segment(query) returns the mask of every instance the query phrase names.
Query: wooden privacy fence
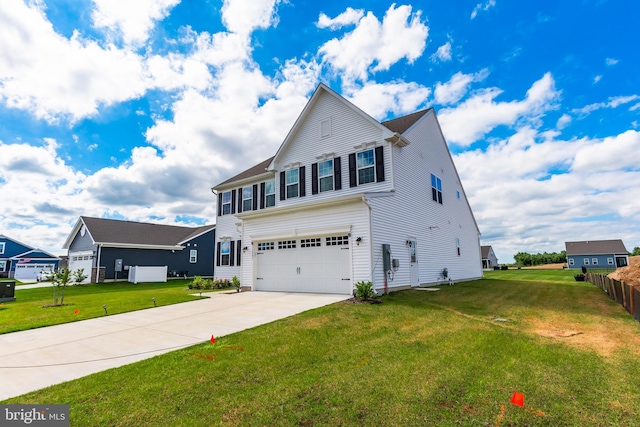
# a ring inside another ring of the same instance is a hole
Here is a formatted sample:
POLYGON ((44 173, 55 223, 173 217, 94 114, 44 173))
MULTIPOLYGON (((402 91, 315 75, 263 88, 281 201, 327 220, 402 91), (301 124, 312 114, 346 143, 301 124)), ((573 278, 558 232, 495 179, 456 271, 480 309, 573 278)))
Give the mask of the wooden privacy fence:
POLYGON ((602 290, 609 295, 610 298, 616 301, 624 307, 634 318, 636 320, 640 322, 640 290, 624 282, 609 278, 605 275, 592 273, 587 273, 584 278, 589 282, 597 286, 602 290))

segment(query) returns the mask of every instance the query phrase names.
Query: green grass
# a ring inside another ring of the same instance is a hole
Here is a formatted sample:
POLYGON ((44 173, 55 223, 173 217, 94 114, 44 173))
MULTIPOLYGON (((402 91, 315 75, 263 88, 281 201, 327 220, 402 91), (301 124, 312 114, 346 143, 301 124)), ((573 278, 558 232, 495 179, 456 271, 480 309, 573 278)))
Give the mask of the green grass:
POLYGON ((542 269, 511 269, 507 270, 492 270, 483 272, 485 278, 500 280, 517 280, 550 281, 571 282, 575 281, 574 276, 575 275, 582 272, 580 270, 542 269))
POLYGON ((189 295, 198 291, 189 290, 187 286, 190 280, 172 280, 165 283, 143 283, 136 285, 124 282, 96 284, 66 287, 64 291, 64 306, 43 307, 54 303, 53 295, 54 287, 50 286, 42 288, 26 289, 16 288, 15 293, 16 301, 1 303, 0 308, 0 333, 5 333, 18 331, 105 316, 103 305, 107 305, 107 314, 113 314, 122 313, 154 307, 153 298, 158 306, 174 304, 198 299, 200 297, 189 295))
POLYGON ((11 399, 3 403, 68 403, 71 410, 71 426, 210 426, 214 425, 297 426, 635 426, 640 424, 640 325, 598 289, 588 283, 569 281, 561 271, 542 280, 495 278, 443 287, 438 292, 414 291, 397 292, 383 298, 384 304, 372 305, 339 303, 218 339, 217 345, 206 343, 11 399), (535 331, 544 326, 553 329, 580 328, 582 334, 566 338, 548 338, 535 331), (525 394, 525 409, 508 404, 514 390, 525 394), (610 342, 606 348, 599 344, 602 337, 610 342), (507 323, 492 321, 496 317, 507 319, 507 323))

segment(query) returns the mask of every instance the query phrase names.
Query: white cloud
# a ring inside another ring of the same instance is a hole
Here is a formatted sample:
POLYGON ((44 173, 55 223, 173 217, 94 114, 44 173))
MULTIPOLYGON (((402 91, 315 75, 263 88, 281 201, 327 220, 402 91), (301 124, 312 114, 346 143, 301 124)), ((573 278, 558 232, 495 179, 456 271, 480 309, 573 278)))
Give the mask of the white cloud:
POLYGON ((443 45, 439 47, 435 53, 431 56, 431 60, 435 62, 437 61, 444 62, 450 61, 452 59, 451 52, 451 42, 448 42, 443 45))
POLYGON ((319 28, 328 28, 334 30, 347 26, 355 24, 364 16, 364 11, 361 9, 355 9, 348 7, 345 11, 334 18, 329 18, 325 13, 320 13, 316 26, 319 28))
POLYGON ((466 146, 471 144, 479 139, 496 127, 502 125, 513 125, 519 120, 525 118, 534 119, 542 115, 548 110, 554 107, 554 103, 559 96, 559 92, 555 90, 555 83, 551 74, 547 73, 539 80, 535 82, 527 92, 525 99, 521 101, 495 102, 495 98, 502 94, 502 90, 495 88, 488 88, 477 92, 469 98, 454 108, 445 108, 439 112, 439 119, 448 142, 466 146))
POLYGON ((157 21, 160 21, 168 15, 170 11, 181 0, 93 0, 95 7, 92 13, 92 18, 96 27, 101 28, 106 28, 110 33, 118 38, 122 38, 125 43, 129 45, 139 45, 147 40, 150 32, 155 25, 157 21))
POLYGON ((396 7, 394 3, 387 11, 381 23, 370 11, 359 22, 355 29, 339 39, 335 38, 324 44, 319 51, 324 60, 332 66, 348 82, 358 79, 366 81, 371 72, 387 70, 394 64, 404 58, 410 63, 421 56, 426 44, 428 28, 422 21, 420 11, 413 13, 411 6, 402 6, 396 7))
POLYGON ((435 99, 436 103, 443 105, 452 104, 457 102, 467 93, 469 85, 474 82, 480 82, 487 78, 489 74, 488 69, 484 69, 474 74, 464 74, 460 72, 455 73, 449 81, 444 83, 438 82, 434 91, 435 99))
POLYGON ((633 169, 640 170, 640 132, 632 130, 627 131, 614 137, 609 137, 592 141, 576 154, 572 167, 573 170, 587 173, 591 172, 596 173, 616 170, 633 169))
POLYGON ((258 28, 264 29, 277 24, 277 17, 275 13, 275 8, 280 0, 224 0, 222 8, 222 19, 227 29, 231 32, 246 36, 258 28))
POLYGON ((596 75, 594 78, 593 83, 595 84, 599 82, 602 78, 604 76, 600 75, 596 75))
POLYGON ((605 62, 607 66, 611 66, 616 65, 619 61, 618 59, 610 58, 606 58, 605 62))
POLYGON ((430 94, 430 89, 419 85, 415 83, 395 82, 385 83, 386 84, 368 83, 362 87, 344 94, 353 103, 373 117, 379 120, 384 120, 390 111, 394 116, 399 116, 414 112, 423 105, 430 94))
POLYGON ((558 120, 556 124, 556 128, 559 129, 563 129, 571 123, 572 119, 568 114, 563 114, 558 120))
POLYGON ((472 12, 470 18, 474 20, 477 16, 479 12, 488 10, 496 5, 496 1, 494 0, 487 0, 486 2, 477 4, 472 12))
MULTIPOLYGON (((590 104, 580 108, 571 110, 573 113, 585 116, 591 113, 600 109, 609 108, 616 108, 620 106, 640 99, 640 95, 635 95, 625 96, 610 97, 608 102, 603 102, 590 104)), ((633 105, 630 110, 634 108, 633 105)))

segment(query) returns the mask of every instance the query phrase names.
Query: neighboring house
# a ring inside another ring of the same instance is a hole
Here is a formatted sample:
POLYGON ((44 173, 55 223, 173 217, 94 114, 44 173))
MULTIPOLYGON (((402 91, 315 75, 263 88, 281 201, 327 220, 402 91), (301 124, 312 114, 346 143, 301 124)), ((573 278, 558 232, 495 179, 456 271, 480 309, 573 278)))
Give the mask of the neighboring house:
POLYGON ((424 110, 393 120, 380 123, 326 86, 320 84, 274 156, 212 188, 217 195, 216 278, 239 277, 243 286, 258 290, 351 294, 358 281, 371 281, 377 292, 474 279, 482 278, 479 231, 433 109, 424 110))
POLYGON ((58 268, 59 258, 45 251, 35 248, 0 234, 0 277, 14 278, 21 281, 35 281, 38 274, 43 270, 50 271, 58 268))
POLYGON ((491 246, 481 246, 482 266, 483 270, 492 270, 496 266, 498 266, 498 260, 491 246))
POLYGON ((127 278, 129 266, 167 266, 169 275, 176 276, 213 276, 213 254, 215 235, 215 226, 185 227, 88 217, 81 216, 68 237, 63 247, 68 250, 68 268, 72 271, 83 268, 88 277, 85 282, 101 282, 107 280, 127 278))
POLYGON ((628 252, 621 240, 602 240, 598 241, 587 241, 565 242, 567 262, 569 268, 579 269, 583 267, 590 268, 614 268, 623 267, 629 265, 629 261, 628 252))

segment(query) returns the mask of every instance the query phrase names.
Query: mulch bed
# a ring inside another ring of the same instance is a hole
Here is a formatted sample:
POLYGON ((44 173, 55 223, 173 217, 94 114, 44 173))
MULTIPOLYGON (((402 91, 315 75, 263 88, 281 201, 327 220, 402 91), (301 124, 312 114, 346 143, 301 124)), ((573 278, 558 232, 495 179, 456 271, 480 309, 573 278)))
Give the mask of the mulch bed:
POLYGON ((372 298, 364 299, 354 297, 345 301, 346 303, 353 304, 381 304, 384 302, 381 300, 372 298))

